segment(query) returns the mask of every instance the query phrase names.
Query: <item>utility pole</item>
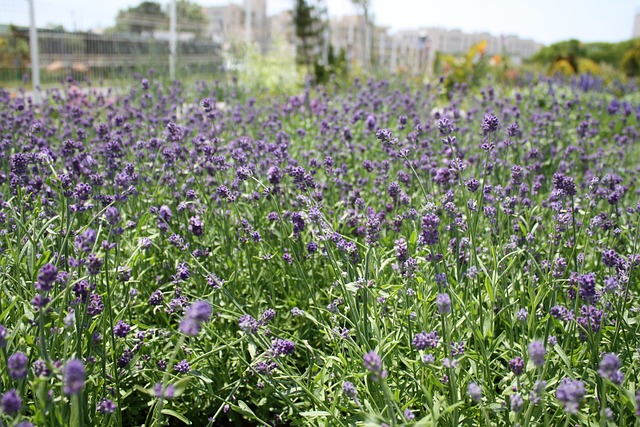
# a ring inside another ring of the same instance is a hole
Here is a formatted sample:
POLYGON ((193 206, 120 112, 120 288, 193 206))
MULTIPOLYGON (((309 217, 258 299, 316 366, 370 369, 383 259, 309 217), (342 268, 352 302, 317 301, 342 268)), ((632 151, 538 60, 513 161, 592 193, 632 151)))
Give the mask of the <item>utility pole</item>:
POLYGON ((252 18, 251 20, 252 9, 251 0, 245 0, 245 43, 249 46, 251 42, 251 32, 252 18))
POLYGON ((34 0, 28 0, 29 4, 29 11, 30 27, 29 34, 31 62, 32 76, 32 81, 34 92, 34 98, 36 103, 40 103, 41 98, 40 93, 40 86, 39 59, 37 35, 37 31, 35 21, 34 0))
POLYGON ((171 0, 170 7, 170 55, 169 60, 170 76, 171 80, 175 80, 176 63, 177 47, 177 9, 176 0, 171 0))

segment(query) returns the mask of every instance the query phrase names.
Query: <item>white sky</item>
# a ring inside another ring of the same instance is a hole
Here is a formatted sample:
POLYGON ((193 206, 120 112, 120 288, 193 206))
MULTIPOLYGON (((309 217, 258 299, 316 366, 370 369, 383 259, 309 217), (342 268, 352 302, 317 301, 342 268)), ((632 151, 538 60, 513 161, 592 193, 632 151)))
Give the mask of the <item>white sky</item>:
MULTIPOLYGON (((547 44, 575 37, 582 41, 619 41, 629 39, 632 35, 634 16, 640 9, 640 0, 371 0, 375 24, 389 26, 392 31, 415 28, 422 26, 435 26, 450 29, 459 29, 466 32, 487 31, 495 35, 513 34, 547 44)), ((113 25, 118 10, 138 4, 143 0, 33 0, 35 4, 37 25, 42 26, 50 23, 63 25, 70 30, 80 30, 105 27, 113 25)), ((12 23, 23 25, 28 24, 28 0, 0 0, 0 23, 12 23)), ((331 16, 353 14, 356 10, 350 0, 325 0, 331 16)), ((294 0, 267 0, 269 15, 291 8, 294 0)), ((200 4, 206 6, 228 4, 230 0, 199 0, 200 4)), ((168 0, 157 1, 166 5, 168 0)), ((237 4, 243 0, 234 0, 237 4)))

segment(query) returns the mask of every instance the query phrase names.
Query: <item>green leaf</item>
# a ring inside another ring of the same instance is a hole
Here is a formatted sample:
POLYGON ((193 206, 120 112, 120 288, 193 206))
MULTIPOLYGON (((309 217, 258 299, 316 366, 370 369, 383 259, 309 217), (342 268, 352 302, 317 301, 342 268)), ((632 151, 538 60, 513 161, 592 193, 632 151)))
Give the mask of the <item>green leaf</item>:
POLYGON ((239 400, 237 405, 238 406, 234 405, 232 407, 234 411, 243 415, 246 416, 253 418, 257 418, 257 417, 250 407, 243 401, 239 400))
POLYGON ((301 416, 309 418, 322 417, 326 417, 331 415, 329 412, 325 411, 305 411, 300 413, 301 416))
POLYGON ((184 423, 188 425, 192 424, 190 420, 182 414, 170 409, 163 409, 161 412, 162 414, 169 415, 178 419, 184 423))

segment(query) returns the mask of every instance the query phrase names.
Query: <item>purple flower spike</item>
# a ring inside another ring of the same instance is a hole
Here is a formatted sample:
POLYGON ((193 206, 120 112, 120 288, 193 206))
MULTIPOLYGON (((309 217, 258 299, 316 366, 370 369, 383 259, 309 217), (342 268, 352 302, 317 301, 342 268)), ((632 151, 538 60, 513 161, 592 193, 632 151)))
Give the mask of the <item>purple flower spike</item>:
POLYGON ((556 390, 556 397, 563 405, 566 412, 570 414, 576 414, 579 410, 580 403, 586 394, 585 386, 583 382, 578 380, 574 380, 569 378, 564 378, 556 390))
POLYGON ((63 387, 63 392, 68 395, 78 394, 83 390, 85 379, 85 368, 83 362, 77 359, 73 359, 68 362, 64 368, 63 387))
POLYGON ((26 355, 21 352, 16 352, 10 356, 7 360, 7 369, 10 377, 15 380, 24 379, 27 374, 27 364, 28 360, 26 355))
POLYGON ((544 345, 541 341, 534 341, 529 344, 528 349, 529 356, 531 360, 536 367, 540 367, 545 364, 545 359, 544 359, 546 352, 544 345))

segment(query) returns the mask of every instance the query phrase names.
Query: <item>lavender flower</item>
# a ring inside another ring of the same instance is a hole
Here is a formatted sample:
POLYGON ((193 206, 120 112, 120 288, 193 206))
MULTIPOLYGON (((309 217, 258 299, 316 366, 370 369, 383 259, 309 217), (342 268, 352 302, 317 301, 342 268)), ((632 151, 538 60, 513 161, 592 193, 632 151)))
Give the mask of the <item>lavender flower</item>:
POLYGON ((531 360, 536 367, 540 367, 546 363, 544 359, 546 352, 544 345, 541 341, 534 341, 529 344, 528 349, 529 356, 531 360))
POLYGON ((446 117, 441 119, 437 122, 437 126, 438 130, 442 136, 446 136, 452 133, 453 131, 453 126, 449 120, 446 117))
POLYGON ((438 229, 440 222, 440 218, 436 215, 431 213, 427 213, 422 219, 422 229, 417 242, 421 245, 434 245, 438 243, 439 237, 439 233, 438 229))
POLYGON ((356 398, 357 400, 357 391, 353 383, 346 381, 343 384, 342 389, 345 394, 346 395, 350 398, 355 400, 356 398))
POLYGON ((51 290, 57 278, 58 273, 58 269, 54 265, 50 264, 46 264, 40 268, 40 269, 37 281, 34 286, 36 290, 46 292, 51 290))
POLYGON ((23 403, 21 398, 15 389, 11 389, 6 392, 2 394, 1 402, 2 406, 3 412, 7 414, 13 414, 19 412, 22 407, 23 403))
POLYGON ((23 353, 18 351, 7 358, 7 368, 9 375, 12 379, 17 380, 25 378, 27 374, 27 364, 28 360, 26 355, 23 353))
POLYGON ((519 393, 518 393, 511 395, 509 399, 510 407, 510 408, 513 412, 518 413, 522 411, 524 405, 524 401, 522 397, 519 393))
POLYGON ((33 372, 35 377, 48 377, 51 373, 45 361, 43 360, 36 360, 32 365, 33 372))
POLYGON ((159 290, 155 290, 151 295, 148 300, 149 304, 153 306, 161 305, 164 300, 163 293, 159 290))
POLYGON ((200 331, 202 323, 206 322, 210 319, 212 312, 212 307, 207 301, 196 301, 188 307, 183 318, 180 323, 179 328, 180 332, 186 335, 194 336, 198 334, 200 331))
POLYGON ((121 320, 117 322, 117 324, 113 327, 113 331, 114 335, 119 336, 117 337, 125 338, 129 332, 131 328, 127 323, 121 320))
POLYGON ((71 359, 66 365, 64 369, 63 382, 63 392, 68 395, 79 394, 84 387, 85 375, 85 368, 83 362, 77 359, 71 359))
POLYGON ((185 374, 189 372, 191 368, 190 367, 189 362, 185 359, 183 359, 183 360, 175 364, 173 370, 179 373, 185 374))
POLYGON ((295 343, 289 340, 277 338, 272 341, 272 346, 269 352, 274 356, 272 357, 277 357, 281 355, 292 355, 295 350, 295 343))
POLYGON ((438 294, 436 298, 436 304, 438 308, 438 310, 440 314, 444 314, 451 313, 452 309, 452 305, 451 300, 448 294, 446 293, 441 293, 443 294, 438 294))
POLYGON ((204 222, 201 220, 199 216, 194 216, 189 219, 189 230, 196 236, 202 236, 204 233, 204 222))
POLYGON ((7 330, 5 326, 0 324, 0 348, 5 348, 6 346, 6 344, 7 330))
POLYGON ((406 420, 410 421, 414 419, 415 419, 415 414, 411 411, 412 410, 408 408, 404 410, 404 415, 406 420))
POLYGON ((617 385, 621 385, 624 379, 623 373, 619 370, 621 366, 620 360, 616 354, 612 353, 607 353, 603 355, 603 356, 599 365, 598 373, 604 378, 609 379, 613 383, 617 385))
POLYGON ((258 330, 259 323, 250 315, 246 314, 240 317, 238 321, 239 327, 242 331, 249 334, 254 333, 258 330))
POLYGON ((276 315, 276 311, 272 308, 270 308, 264 311, 261 315, 258 322, 261 326, 265 326, 271 322, 275 317, 276 315))
POLYGON ((186 317, 199 322, 205 322, 209 320, 212 314, 212 307, 208 302, 200 300, 193 303, 187 308, 186 313, 186 317))
POLYGON ((373 381, 377 381, 380 379, 386 378, 387 372, 383 370, 382 359, 375 351, 371 351, 363 356, 363 361, 364 365, 367 370, 371 373, 371 377, 373 381))
POLYGON ((524 372, 525 364, 524 360, 520 357, 516 357, 512 359, 511 359, 508 364, 511 371, 517 376, 521 375, 524 372))
POLYGON ((428 333, 424 331, 420 332, 421 333, 416 334, 412 342, 413 345, 419 350, 424 350, 428 348, 436 348, 438 344, 439 339, 438 332, 434 331, 428 333))
POLYGON ((492 133, 496 131, 498 127, 499 123, 499 119, 495 116, 490 114, 486 114, 483 119, 481 127, 485 135, 489 133, 492 133))
POLYGON ((87 229, 80 234, 81 235, 76 236, 75 241, 75 245, 78 250, 87 253, 91 252, 92 248, 95 243, 97 235, 96 231, 92 229, 87 229))
POLYGON ((157 398, 170 399, 174 398, 175 392, 175 386, 172 384, 170 384, 165 387, 164 388, 162 383, 156 383, 153 388, 154 394, 157 398))
POLYGON ((115 403, 111 400, 106 398, 103 398, 97 405, 96 410, 101 414, 113 414, 115 411, 117 407, 115 403))
POLYGON ((476 403, 480 403, 482 399, 482 389, 474 382, 470 382, 467 387, 467 394, 471 399, 473 401, 476 403))
POLYGON ((579 380, 575 380, 568 378, 564 378, 556 389, 556 397, 563 405, 566 412, 570 414, 577 414, 581 402, 586 393, 585 386, 583 382, 579 380))

